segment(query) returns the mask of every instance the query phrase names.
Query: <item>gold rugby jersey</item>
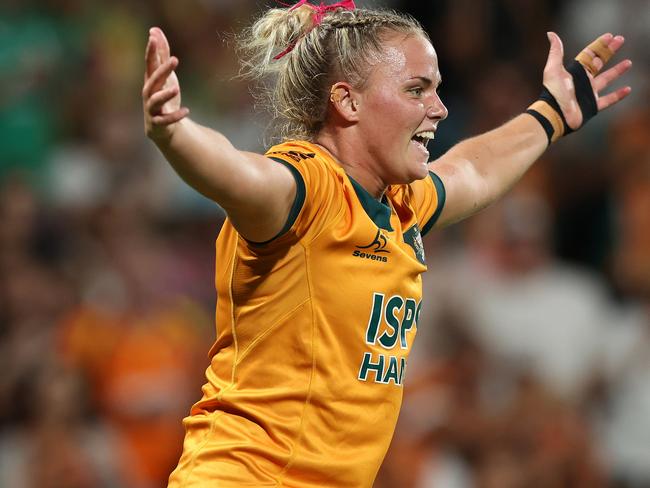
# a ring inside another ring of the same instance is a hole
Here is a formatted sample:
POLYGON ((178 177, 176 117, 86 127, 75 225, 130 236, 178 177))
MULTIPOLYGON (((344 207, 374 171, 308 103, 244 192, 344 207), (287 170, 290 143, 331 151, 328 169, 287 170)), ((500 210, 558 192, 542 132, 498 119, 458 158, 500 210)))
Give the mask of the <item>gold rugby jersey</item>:
POLYGON ((243 486, 330 487, 371 487, 389 445, 399 413, 407 357, 415 336, 421 305, 421 274, 426 268, 421 235, 432 227, 444 205, 444 189, 437 175, 406 185, 389 187, 380 203, 348 176, 328 151, 305 141, 292 141, 273 147, 266 155, 289 167, 299 188, 287 225, 279 237, 261 245, 245 241, 227 219, 216 242, 217 333, 202 397, 185 420, 186 435, 182 457, 170 480, 170 487, 239 487, 243 486))

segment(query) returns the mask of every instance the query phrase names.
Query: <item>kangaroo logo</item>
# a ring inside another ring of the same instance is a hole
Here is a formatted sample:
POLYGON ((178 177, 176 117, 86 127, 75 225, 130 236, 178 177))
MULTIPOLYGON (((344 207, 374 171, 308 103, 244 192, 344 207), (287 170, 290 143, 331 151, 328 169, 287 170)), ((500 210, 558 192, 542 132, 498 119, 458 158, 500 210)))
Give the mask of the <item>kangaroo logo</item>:
POLYGON ((357 246, 356 245, 357 249, 371 250, 375 253, 390 253, 390 251, 386 250, 387 242, 387 238, 381 233, 381 229, 379 229, 373 241, 369 245, 365 246, 357 246))

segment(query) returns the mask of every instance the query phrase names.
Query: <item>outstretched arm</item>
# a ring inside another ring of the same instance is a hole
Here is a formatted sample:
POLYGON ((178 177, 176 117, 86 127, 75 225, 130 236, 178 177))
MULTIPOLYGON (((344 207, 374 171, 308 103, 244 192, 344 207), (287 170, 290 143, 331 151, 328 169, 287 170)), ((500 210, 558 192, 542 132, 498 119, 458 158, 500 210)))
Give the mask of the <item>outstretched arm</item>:
POLYGON ((145 132, 154 142, 179 175, 196 190, 219 204, 225 210, 236 229, 247 239, 260 242, 273 238, 284 226, 296 193, 295 180, 287 168, 261 155, 237 150, 222 134, 193 122, 187 117, 189 110, 181 106, 181 90, 175 71, 179 60, 170 54, 169 44, 160 28, 151 28, 145 55, 146 64, 144 85, 142 90, 145 132))
POLYGON ((444 226, 469 216, 490 204, 512 187, 547 148, 550 140, 555 140, 566 132, 579 129, 590 115, 585 113, 585 104, 592 103, 594 114, 616 104, 630 93, 630 87, 624 87, 607 94, 601 93, 631 67, 631 61, 624 60, 605 72, 600 73, 608 59, 622 47, 625 39, 621 36, 604 35, 581 52, 577 59, 585 68, 589 86, 581 86, 563 64, 563 45, 556 33, 549 33, 550 49, 543 79, 544 86, 556 103, 557 110, 545 102, 539 102, 530 109, 539 109, 543 114, 524 113, 496 129, 460 143, 429 166, 440 177, 445 185, 447 196, 445 207, 436 225, 444 226), (599 46, 598 53, 594 51, 593 46, 599 46), (543 124, 546 115, 551 119, 543 124))

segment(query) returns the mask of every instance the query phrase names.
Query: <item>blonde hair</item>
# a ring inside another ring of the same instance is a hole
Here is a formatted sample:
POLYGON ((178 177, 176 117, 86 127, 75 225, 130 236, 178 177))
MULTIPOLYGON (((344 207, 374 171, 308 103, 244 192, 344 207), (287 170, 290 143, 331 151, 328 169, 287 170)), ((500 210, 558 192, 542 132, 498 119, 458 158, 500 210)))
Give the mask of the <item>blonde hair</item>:
POLYGON ((241 75, 258 82, 254 93, 259 102, 271 113, 272 140, 304 139, 312 141, 326 120, 331 85, 337 81, 346 81, 358 88, 362 88, 371 69, 371 61, 382 50, 382 43, 390 33, 419 34, 429 38, 418 22, 409 16, 393 11, 358 9, 352 11, 337 9, 326 13, 318 25, 314 25, 314 10, 305 4, 295 9, 270 9, 237 39, 242 68, 241 75), (291 50, 277 59, 286 49, 291 50))

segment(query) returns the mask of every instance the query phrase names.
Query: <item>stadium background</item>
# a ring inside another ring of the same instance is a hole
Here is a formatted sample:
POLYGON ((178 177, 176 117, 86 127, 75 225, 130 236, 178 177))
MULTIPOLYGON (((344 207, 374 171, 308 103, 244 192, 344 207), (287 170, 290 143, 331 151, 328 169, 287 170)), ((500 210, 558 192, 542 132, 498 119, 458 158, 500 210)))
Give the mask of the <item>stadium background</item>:
MULTIPOLYGON (((227 34, 241 29, 262 6, 261 2, 221 0, 4 0, 0 8, 0 471, 0 488, 162 487, 179 454, 182 435, 181 419, 200 393, 207 352, 213 337, 213 242, 223 218, 217 207, 191 191, 174 175, 143 135, 140 98, 143 52, 149 25, 162 26, 177 56, 184 99, 196 119, 222 131, 241 149, 262 150, 265 117, 255 111, 246 85, 232 78, 238 66, 227 34)), ((439 53, 443 81, 442 96, 451 113, 431 148, 436 155, 463 137, 489 129, 522 111, 536 96, 547 51, 546 30, 558 31, 570 56, 603 31, 626 35, 625 55, 634 59, 632 97, 551 149, 505 200, 465 223, 436 234, 425 244, 430 270, 425 277, 425 307, 407 377, 404 408, 391 449, 375 486, 379 487, 650 487, 650 58, 650 2, 646 0, 446 0, 428 1, 357 2, 410 11, 426 26, 439 53)))

